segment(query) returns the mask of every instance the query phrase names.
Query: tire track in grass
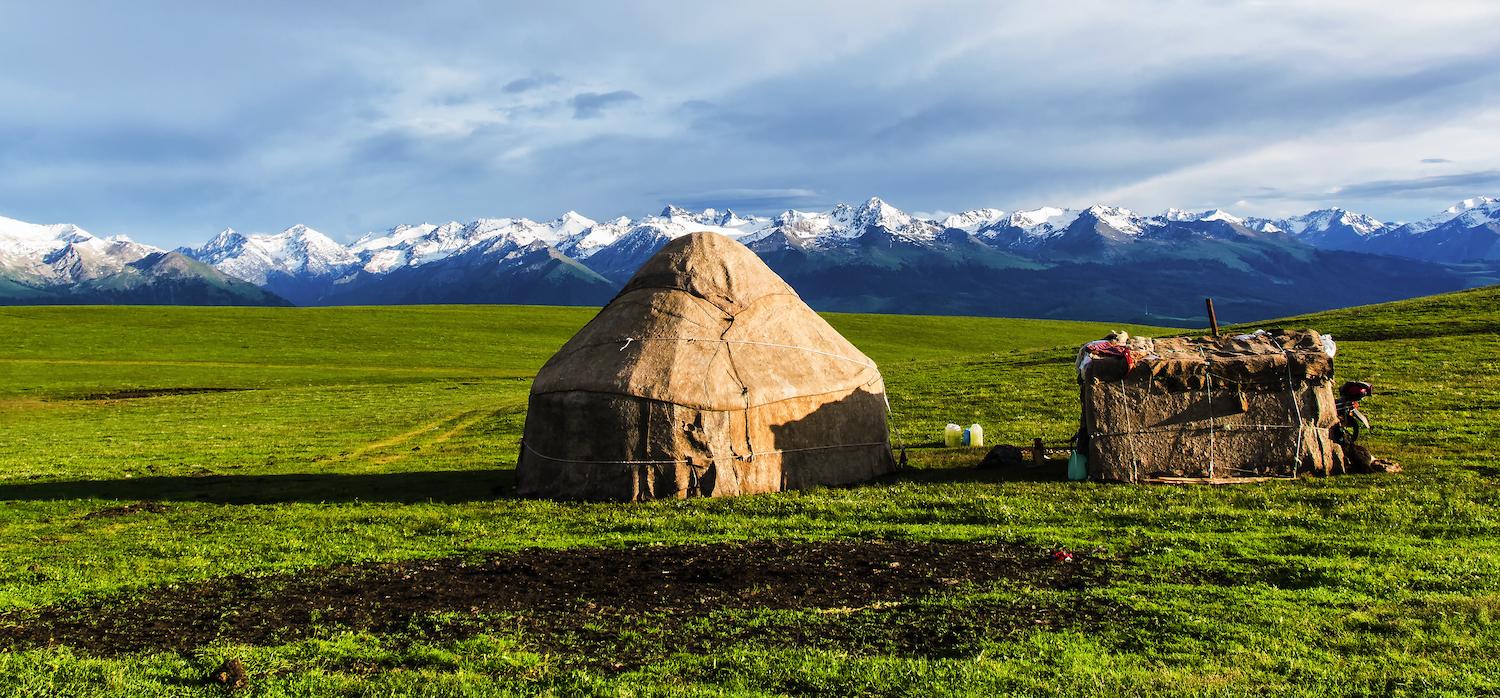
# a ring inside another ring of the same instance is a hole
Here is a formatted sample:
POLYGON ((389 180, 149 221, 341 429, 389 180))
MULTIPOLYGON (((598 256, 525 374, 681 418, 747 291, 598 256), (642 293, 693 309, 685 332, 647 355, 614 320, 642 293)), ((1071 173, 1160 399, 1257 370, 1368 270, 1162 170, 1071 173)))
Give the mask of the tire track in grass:
POLYGON ((9 364, 131 366, 165 366, 263 369, 310 369, 343 371, 411 373, 448 375, 453 372, 490 378, 528 378, 534 376, 534 371, 501 370, 462 366, 396 366, 333 364, 290 364, 218 361, 153 359, 55 359, 0 357, 0 363, 9 364))
POLYGON ((331 459, 332 462, 343 462, 357 459, 373 452, 403 445, 425 433, 435 430, 452 421, 472 412, 472 410, 461 410, 430 422, 425 423, 414 429, 377 441, 373 442, 349 452, 341 454, 331 459))
MULTIPOLYGON (((471 410, 459 414, 457 422, 454 426, 433 438, 422 443, 415 447, 416 449, 425 450, 442 443, 484 419, 498 413, 498 411, 486 410, 471 410), (462 415, 472 415, 465 420, 462 415)), ((409 450, 375 458, 371 462, 382 465, 397 461, 407 457, 414 451, 409 450)))
MULTIPOLYGON (((447 426, 449 427, 430 439, 418 442, 416 447, 424 450, 448 441, 487 418, 510 412, 524 405, 524 400, 508 400, 496 408, 461 410, 404 433, 369 444, 344 456, 332 460, 336 462, 352 460, 378 451, 405 446, 424 435, 447 426)), ((372 458, 372 462, 383 465, 405 458, 411 454, 411 449, 398 453, 372 458)))

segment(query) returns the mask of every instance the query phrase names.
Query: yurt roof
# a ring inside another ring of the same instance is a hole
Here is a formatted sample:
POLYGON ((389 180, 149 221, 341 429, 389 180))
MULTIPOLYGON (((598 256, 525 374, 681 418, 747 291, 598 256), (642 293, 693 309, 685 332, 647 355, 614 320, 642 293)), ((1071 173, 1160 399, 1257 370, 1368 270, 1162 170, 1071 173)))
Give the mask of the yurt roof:
POLYGON ((533 383, 532 394, 576 391, 626 395, 681 404, 707 410, 736 410, 798 397, 845 392, 880 379, 877 366, 806 305, 794 291, 746 246, 721 235, 700 231, 674 240, 645 263, 617 296, 542 368, 533 383))

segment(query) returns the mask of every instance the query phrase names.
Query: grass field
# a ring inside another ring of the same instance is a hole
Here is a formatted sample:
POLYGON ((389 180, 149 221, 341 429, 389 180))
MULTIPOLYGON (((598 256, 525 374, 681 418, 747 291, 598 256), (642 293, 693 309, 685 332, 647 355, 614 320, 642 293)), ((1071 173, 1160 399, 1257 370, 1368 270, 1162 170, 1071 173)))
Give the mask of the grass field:
MULTIPOLYGON (((214 641, 180 651, 85 649, 58 642, 0 646, 0 695, 215 695, 201 679, 225 657, 242 658, 251 675, 246 695, 739 694, 787 693, 910 694, 1466 695, 1500 692, 1500 466, 1493 462, 1500 421, 1500 289, 1490 289, 1322 314, 1291 322, 1340 336, 1339 377, 1373 381, 1371 449, 1401 462, 1407 472, 1219 488, 1161 488, 1071 483, 970 469, 979 451, 913 448, 914 470, 871 485, 729 499, 624 504, 564 504, 513 499, 510 484, 530 376, 593 310, 478 306, 370 308, 0 308, 0 580, 0 634, 85 607, 94 613, 245 575, 310 579, 340 565, 512 554, 521 551, 767 540, 802 542, 1000 543, 1041 556, 1056 545, 1086 552, 1087 584, 1057 587, 1047 571, 966 581, 940 593, 859 608, 708 608, 685 624, 652 612, 546 636, 513 617, 449 608, 394 631, 316 621, 285 642, 214 641), (162 507, 121 509, 146 500, 162 507)), ((831 314, 829 321, 880 364, 888 382, 897 442, 931 443, 946 422, 982 423, 991 443, 1065 439, 1077 424, 1072 349, 1112 326, 1048 321, 831 314)))

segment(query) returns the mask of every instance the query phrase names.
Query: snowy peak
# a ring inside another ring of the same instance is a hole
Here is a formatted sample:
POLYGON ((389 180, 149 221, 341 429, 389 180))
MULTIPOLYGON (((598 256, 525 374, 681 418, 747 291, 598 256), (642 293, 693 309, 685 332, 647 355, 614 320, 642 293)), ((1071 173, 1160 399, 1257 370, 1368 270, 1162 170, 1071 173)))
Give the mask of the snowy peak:
MULTIPOLYGON (((432 224, 425 223, 416 225, 402 224, 389 229, 382 234, 368 233, 357 240, 350 246, 350 250, 358 254, 378 250, 408 246, 418 240, 426 238, 434 232, 440 226, 432 224)), ((455 229, 462 227, 457 222, 447 224, 455 229)))
POLYGON ((1001 235, 1007 233, 1018 233, 1025 237, 1042 237, 1051 235, 1068 227, 1078 218, 1081 212, 1071 209, 1046 206, 1034 209, 1017 210, 981 231, 981 237, 1001 235))
POLYGON ((149 255, 165 252, 159 248, 137 243, 122 235, 100 238, 72 224, 39 225, 0 216, 0 271, 7 277, 35 286, 58 286, 88 282, 120 273, 129 265, 149 255))
POLYGON ((747 244, 780 234, 787 243, 795 246, 828 247, 875 232, 918 243, 930 242, 944 227, 937 222, 917 219, 877 197, 873 197, 857 207, 842 202, 826 213, 787 210, 769 221, 757 220, 751 227, 754 232, 740 239, 747 244))
POLYGON ((601 223, 571 210, 548 222, 536 222, 526 218, 480 218, 467 224, 419 225, 402 225, 382 234, 368 234, 349 248, 362 258, 364 272, 379 275, 403 267, 419 266, 478 249, 489 254, 510 242, 522 249, 532 249, 539 243, 550 247, 560 254, 582 260, 628 236, 634 239, 665 240, 702 230, 739 237, 766 223, 761 218, 742 218, 734 213, 707 209, 697 214, 677 206, 666 206, 658 216, 647 216, 636 222, 624 216, 601 223))
POLYGON ((1245 225, 1245 220, 1221 209, 1210 209, 1205 211, 1193 212, 1172 208, 1160 215, 1164 220, 1176 222, 1202 222, 1221 221, 1237 225, 1245 225))
POLYGON ((1094 205, 1082 212, 1078 218, 1088 217, 1096 220, 1114 230, 1128 235, 1137 236, 1143 234, 1150 222, 1129 209, 1116 206, 1094 205))
POLYGON ((1445 213, 1460 215, 1467 212, 1478 209, 1482 209, 1488 211, 1493 211, 1498 204, 1500 204, 1500 199, 1484 196, 1464 200, 1446 209, 1445 213))
POLYGON ((466 224, 453 221, 441 224, 400 225, 381 234, 366 234, 348 248, 356 255, 361 269, 369 274, 384 274, 399 268, 430 263, 492 242, 497 238, 506 238, 522 245, 538 240, 552 241, 559 239, 561 226, 582 223, 579 216, 556 227, 522 218, 480 218, 466 224))
POLYGON ((912 219, 909 215, 884 201, 878 197, 872 197, 853 212, 850 221, 851 225, 860 229, 876 227, 893 232, 904 231, 912 225, 912 219))
POLYGON ((258 285, 265 285, 274 274, 289 276, 322 276, 342 274, 358 262, 356 255, 347 248, 307 225, 297 224, 275 234, 242 234, 228 227, 200 248, 181 250, 187 256, 206 263, 230 275, 258 285))
POLYGON ((1077 212, 1070 209, 1051 207, 1042 207, 1037 209, 1023 210, 1018 210, 1009 217, 1007 221, 1010 225, 1028 230, 1045 226, 1056 227, 1065 227, 1077 217, 1077 212))
POLYGON ((696 214, 683 208, 668 203, 659 214, 659 217, 669 219, 677 218, 688 219, 692 219, 696 218, 696 214))
POLYGON ((552 227, 524 218, 481 218, 467 225, 461 233, 462 238, 473 242, 490 240, 497 237, 504 237, 512 239, 519 245, 523 246, 538 240, 550 243, 559 241, 556 232, 552 227))
POLYGON ((1484 196, 1463 200, 1447 208, 1442 212, 1417 222, 1404 226, 1407 232, 1420 234, 1452 223, 1467 228, 1482 226, 1490 222, 1500 222, 1500 199, 1484 196))
POLYGON ((600 223, 596 222, 563 237, 557 248, 562 253, 578 259, 585 259, 601 249, 613 243, 626 233, 633 224, 630 218, 622 216, 610 221, 600 223))
POLYGON ((656 217, 645 217, 640 222, 647 223, 664 221, 681 225, 694 225, 718 227, 736 230, 758 223, 764 223, 765 219, 754 217, 743 217, 728 209, 721 211, 715 208, 706 208, 699 212, 695 212, 673 205, 668 205, 656 217))
POLYGON ((246 242, 246 237, 231 227, 227 227, 198 249, 224 249, 241 246, 246 242))
MULTIPOLYGON (((718 225, 726 227, 739 227, 754 224, 758 222, 762 222, 765 220, 752 216, 748 218, 741 216, 732 210, 727 209, 718 215, 717 220, 718 225)), ((705 209, 706 213, 715 209, 705 209)))
POLYGON ((136 256, 161 249, 138 243, 123 235, 100 238, 75 225, 69 224, 35 224, 0 216, 0 257, 20 258, 64 254, 71 249, 87 250, 93 253, 103 253, 128 251, 136 256))
POLYGON ((1204 212, 1197 220, 1205 222, 1215 221, 1219 221, 1242 226, 1245 220, 1221 209, 1214 209, 1204 212))
POLYGON ((1005 217, 1006 212, 1000 209, 992 208, 982 208, 949 215, 936 222, 945 229, 957 229, 972 233, 997 222, 1005 217))
POLYGON ((925 244, 932 242, 945 227, 936 221, 918 219, 877 197, 872 197, 856 208, 842 202, 825 214, 786 211, 777 220, 786 222, 777 226, 785 226, 789 239, 800 239, 816 246, 836 244, 841 240, 859 238, 868 234, 902 240, 908 243, 925 244))
POLYGON ((1386 224, 1372 217, 1348 211, 1343 211, 1336 220, 1339 224, 1347 226, 1358 233, 1364 235, 1368 235, 1385 228, 1386 224))
POLYGON ((10 218, 0 217, 0 256, 18 256, 47 254, 71 244, 85 244, 100 240, 96 236, 72 224, 55 224, 47 225, 30 223, 10 218))
POLYGON ((1479 197, 1472 199, 1467 199, 1456 206, 1450 207, 1449 212, 1457 208, 1456 215, 1449 222, 1456 221, 1467 227, 1474 227, 1493 222, 1500 222, 1500 199, 1488 197, 1479 197))
POLYGON ((798 245, 815 244, 818 240, 835 237, 841 238, 847 236, 847 228, 835 223, 833 213, 806 212, 794 210, 787 210, 773 218, 768 226, 760 231, 741 238, 741 242, 748 244, 780 234, 789 242, 798 245))
POLYGON ((1387 227, 1387 225, 1371 217, 1339 208, 1317 210, 1298 216, 1289 217, 1277 223, 1278 227, 1296 235, 1324 233, 1337 229, 1343 229, 1362 236, 1369 235, 1387 227))
POLYGON ((579 234, 595 226, 597 222, 578 213, 570 210, 548 224, 554 237, 559 240, 569 238, 579 234))

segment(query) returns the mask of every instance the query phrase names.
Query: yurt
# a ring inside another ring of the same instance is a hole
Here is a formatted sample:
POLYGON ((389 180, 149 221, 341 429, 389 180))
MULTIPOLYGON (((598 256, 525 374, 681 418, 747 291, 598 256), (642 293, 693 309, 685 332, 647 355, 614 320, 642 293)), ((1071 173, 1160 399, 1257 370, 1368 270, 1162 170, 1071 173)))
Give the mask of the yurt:
POLYGON ((518 491, 525 497, 635 501, 662 498, 727 496, 858 482, 895 470, 887 427, 888 408, 882 377, 876 365, 807 306, 793 290, 745 246, 723 235, 701 232, 677 238, 649 259, 611 302, 540 368, 532 387, 517 469, 518 491))
POLYGON ((1236 336, 1155 339, 1116 334, 1082 346, 1076 363, 1081 394, 1080 448, 1087 460, 1087 473, 1091 479, 1130 482, 1173 481, 1230 481, 1249 478, 1292 477, 1305 473, 1330 474, 1344 471, 1344 454, 1328 432, 1338 421, 1332 370, 1336 346, 1331 337, 1308 331, 1264 331, 1236 336))

